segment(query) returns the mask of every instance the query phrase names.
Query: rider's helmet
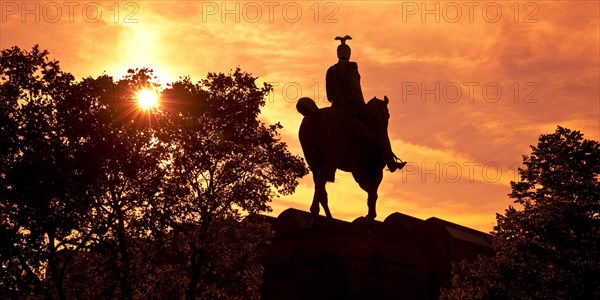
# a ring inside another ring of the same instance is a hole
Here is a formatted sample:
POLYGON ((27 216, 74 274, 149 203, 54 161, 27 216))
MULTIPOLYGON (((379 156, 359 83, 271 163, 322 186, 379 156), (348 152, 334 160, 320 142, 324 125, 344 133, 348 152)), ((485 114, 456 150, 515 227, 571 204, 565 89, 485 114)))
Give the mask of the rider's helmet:
POLYGON ((339 59, 349 60, 350 59, 351 51, 350 47, 346 44, 346 40, 353 39, 349 36, 347 35, 343 37, 336 37, 335 40, 340 40, 341 44, 337 47, 337 55, 339 59))

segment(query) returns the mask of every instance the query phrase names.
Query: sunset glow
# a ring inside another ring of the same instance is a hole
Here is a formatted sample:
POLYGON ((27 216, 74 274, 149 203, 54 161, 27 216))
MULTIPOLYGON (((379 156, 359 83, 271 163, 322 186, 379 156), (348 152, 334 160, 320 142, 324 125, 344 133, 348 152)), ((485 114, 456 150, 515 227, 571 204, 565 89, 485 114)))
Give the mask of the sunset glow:
MULTIPOLYGON (((589 139, 600 140, 600 78, 599 1, 489 1, 484 2, 420 1, 299 1, 295 2, 173 1, 82 2, 72 6, 69 2, 9 1, 3 7, 0 26, 0 49, 17 46, 28 49, 37 43, 78 79, 99 76, 104 72, 118 80, 130 68, 151 67, 164 85, 188 75, 194 84, 205 78, 209 72, 226 73, 238 67, 258 77, 257 84, 270 83, 273 87, 259 115, 266 124, 282 124, 281 137, 294 155, 303 156, 297 133, 302 119, 295 106, 299 97, 312 97, 319 107, 326 107, 325 74, 328 68, 337 62, 335 36, 350 34, 351 60, 357 62, 364 99, 389 97, 389 136, 395 153, 409 164, 401 171, 385 174, 379 189, 378 221, 396 211, 422 219, 435 217, 487 232, 493 228, 497 215, 513 204, 510 182, 519 179, 518 168, 541 134, 554 132, 557 125, 580 131, 589 139)), ((335 183, 327 184, 330 207, 335 218, 351 221, 367 213, 366 195, 348 173, 337 171, 335 183)), ((289 207, 308 210, 313 196, 312 173, 302 178, 294 194, 277 197, 270 204, 274 217, 289 207)), ((161 100, 156 91, 142 90, 133 96, 139 105, 131 105, 137 114, 149 119, 161 101, 166 107, 168 96, 161 100)))
POLYGON ((140 107, 145 110, 151 109, 157 107, 159 104, 159 94, 155 91, 148 89, 142 89, 136 94, 137 102, 140 107))

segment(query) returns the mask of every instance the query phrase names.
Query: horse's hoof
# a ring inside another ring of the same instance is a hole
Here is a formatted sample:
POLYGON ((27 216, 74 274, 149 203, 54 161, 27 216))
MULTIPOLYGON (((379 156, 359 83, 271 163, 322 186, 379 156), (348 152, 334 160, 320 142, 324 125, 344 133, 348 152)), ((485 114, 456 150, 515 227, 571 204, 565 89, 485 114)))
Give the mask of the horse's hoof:
POLYGON ((374 227, 375 222, 374 218, 372 218, 367 215, 365 219, 365 225, 367 229, 367 233, 370 234, 375 232, 374 227))

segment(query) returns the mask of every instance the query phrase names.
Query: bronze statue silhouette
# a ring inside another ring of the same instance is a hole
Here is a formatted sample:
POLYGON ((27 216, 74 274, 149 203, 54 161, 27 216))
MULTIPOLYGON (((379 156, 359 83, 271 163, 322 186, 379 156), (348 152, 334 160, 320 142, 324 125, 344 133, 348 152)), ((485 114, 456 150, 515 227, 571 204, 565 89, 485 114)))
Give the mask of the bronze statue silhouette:
POLYGON ((351 51, 346 42, 351 36, 335 37, 342 42, 337 49, 339 62, 328 69, 326 77, 326 87, 328 100, 333 103, 331 107, 319 109, 313 100, 305 97, 298 100, 297 109, 304 117, 300 126, 299 139, 307 162, 313 174, 315 189, 313 200, 310 210, 315 220, 322 205, 327 217, 332 218, 328 205, 327 193, 325 187, 327 181, 334 182, 336 169, 351 172, 358 185, 368 193, 368 207, 367 224, 370 228, 376 216, 377 191, 383 177, 383 169, 387 163, 390 172, 403 168, 407 162, 396 161, 397 157, 393 154, 387 133, 389 111, 387 107, 389 100, 386 95, 383 101, 375 97, 365 104, 361 89, 357 63, 349 61, 351 51))
MULTIPOLYGON (((367 220, 369 228, 376 216, 377 191, 383 177, 383 170, 385 163, 377 142, 378 138, 374 131, 347 111, 336 107, 318 108, 311 98, 301 98, 297 105, 298 111, 304 115, 299 132, 299 137, 305 158, 313 174, 313 179, 315 186, 313 201, 310 210, 315 220, 318 215, 320 209, 319 205, 323 206, 327 218, 332 218, 328 205, 328 200, 325 185, 327 181, 331 182, 335 181, 335 173, 337 169, 351 173, 360 187, 368 193, 368 211, 367 220)), ((384 96, 384 100, 373 98, 367 105, 367 109, 387 128, 389 113, 387 108, 388 98, 384 96)))
POLYGON ((352 114, 376 132, 384 160, 391 172, 404 167, 406 163, 402 161, 393 153, 386 128, 382 128, 380 123, 375 120, 365 104, 360 83, 360 76, 357 63, 349 61, 351 53, 350 47, 346 44, 346 40, 352 40, 350 36, 347 35, 343 37, 337 37, 334 39, 342 41, 337 50, 339 61, 328 69, 326 75, 326 86, 327 98, 331 102, 333 107, 338 107, 344 109, 352 114))

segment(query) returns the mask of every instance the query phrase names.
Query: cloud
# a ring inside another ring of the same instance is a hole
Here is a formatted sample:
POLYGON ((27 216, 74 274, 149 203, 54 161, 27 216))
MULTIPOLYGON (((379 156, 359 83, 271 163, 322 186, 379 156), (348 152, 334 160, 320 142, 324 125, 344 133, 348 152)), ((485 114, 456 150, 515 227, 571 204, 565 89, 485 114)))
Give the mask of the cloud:
MULTIPOLYGON (((56 22, 21 20, 20 12, 7 17, 0 27, 0 48, 16 45, 27 48, 37 43, 51 52, 51 57, 61 60, 61 66, 78 77, 97 76, 104 71, 117 78, 129 67, 153 67, 164 83, 189 74, 195 82, 210 72, 226 72, 238 66, 258 77, 260 82, 272 82, 275 88, 260 116, 267 123, 281 122, 283 138, 294 154, 302 155, 296 132, 302 117, 295 111, 295 100, 303 95, 318 99, 318 106, 330 105, 325 101, 324 80, 326 69, 336 62, 336 35, 351 34, 352 59, 358 61, 365 98, 389 96, 391 116, 389 130, 396 153, 419 168, 412 174, 387 174, 381 187, 380 218, 396 210, 423 218, 435 216, 488 231, 496 215, 512 202, 506 195, 522 154, 530 153, 529 145, 535 144, 540 134, 553 132, 558 125, 581 130, 588 138, 600 140, 599 27, 598 2, 516 2, 474 2, 471 15, 467 2, 389 1, 374 5, 365 1, 319 2, 256 2, 137 1, 100 3, 103 14, 95 23, 82 14, 83 3, 76 7, 73 23, 65 16, 56 22), (457 172, 457 164, 461 172, 460 181, 444 180, 457 172), (492 165, 503 172, 499 180, 488 180, 494 176, 492 165), (493 13, 498 4, 503 14, 495 21, 493 13), (436 13, 423 15, 424 9, 437 9, 436 13), (462 11, 459 19, 454 20, 457 7, 462 11), (485 5, 491 6, 487 16, 483 10, 485 5), (462 96, 455 99, 457 87, 462 96)), ((347 173, 338 177, 339 183, 328 185, 334 214, 349 221, 366 213, 366 196, 347 173)), ((273 201, 275 213, 290 206, 307 209, 312 198, 312 182, 307 175, 295 194, 273 201)), ((51 1, 38 2, 42 7, 51 1)))

